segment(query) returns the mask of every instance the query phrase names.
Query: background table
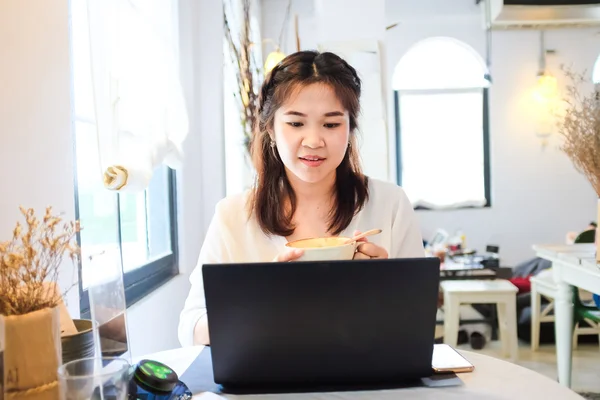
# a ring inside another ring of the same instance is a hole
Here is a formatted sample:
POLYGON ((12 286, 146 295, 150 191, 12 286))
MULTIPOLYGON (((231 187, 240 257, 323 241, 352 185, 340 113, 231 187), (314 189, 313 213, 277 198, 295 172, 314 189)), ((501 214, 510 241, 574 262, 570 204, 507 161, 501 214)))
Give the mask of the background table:
MULTIPOLYGON (((546 400, 557 399, 563 400, 582 399, 579 395, 569 389, 546 377, 535 372, 511 363, 476 353, 465 351, 460 351, 466 358, 475 365, 475 372, 458 375, 465 385, 454 387, 428 388, 423 387, 393 390, 317 393, 273 394, 269 395, 224 395, 202 394, 194 396, 194 399, 208 400, 213 399, 246 399, 321 400, 332 399, 339 400, 356 400, 379 399, 383 400, 403 398, 408 399, 491 399, 495 400, 506 399, 542 399, 546 400)), ((177 349, 145 356, 144 358, 157 360, 170 366, 181 376, 202 350, 202 346, 177 349)))
POLYGON ((596 263, 594 244, 575 244, 571 245, 533 245, 537 256, 551 261, 554 281, 557 287, 555 302, 555 329, 558 377, 561 384, 570 387, 571 382, 573 322, 573 286, 586 290, 593 293, 600 294, 600 269, 596 263))

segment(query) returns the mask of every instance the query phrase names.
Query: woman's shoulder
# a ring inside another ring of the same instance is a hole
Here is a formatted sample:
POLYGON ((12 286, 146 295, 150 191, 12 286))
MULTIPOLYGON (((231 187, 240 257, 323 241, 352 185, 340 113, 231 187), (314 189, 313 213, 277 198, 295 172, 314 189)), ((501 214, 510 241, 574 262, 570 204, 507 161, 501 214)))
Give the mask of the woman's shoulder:
POLYGON ((398 210, 411 209, 413 208, 403 188, 395 183, 378 179, 368 178, 369 197, 368 204, 379 209, 389 209, 391 208, 392 212, 398 212, 398 210))
POLYGON ((394 199, 404 200, 407 199, 404 189, 400 186, 392 182, 371 178, 369 176, 368 180, 369 196, 374 196, 378 198, 383 198, 391 200, 394 199))
POLYGON ((223 210, 231 210, 245 208, 248 199, 250 195, 250 190, 245 190, 245 191, 229 195, 219 200, 217 204, 217 208, 223 210))
POLYGON ((249 212, 248 203, 251 193, 250 189, 245 191, 227 196, 217 202, 215 209, 215 216, 222 221, 231 223, 248 219, 249 212))

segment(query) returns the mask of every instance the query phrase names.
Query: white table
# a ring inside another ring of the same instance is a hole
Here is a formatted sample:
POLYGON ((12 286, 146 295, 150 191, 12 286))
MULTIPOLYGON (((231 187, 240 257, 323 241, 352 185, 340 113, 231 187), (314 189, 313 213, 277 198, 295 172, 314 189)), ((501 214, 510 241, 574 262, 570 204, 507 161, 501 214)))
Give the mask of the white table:
POLYGON ((600 295, 600 267, 596 265, 594 244, 574 244, 572 245, 534 245, 533 248, 536 252, 537 256, 548 260, 552 262, 553 277, 557 287, 557 291, 555 299, 555 327, 557 362, 559 382, 567 387, 571 386, 572 349, 573 319, 572 285, 600 295))
POLYGON ((465 304, 493 304, 497 307, 498 322, 503 353, 505 357, 510 355, 511 361, 516 361, 518 357, 518 341, 517 330, 516 297, 518 290, 511 282, 501 279, 494 280, 450 280, 441 282, 440 285, 444 293, 444 342, 454 347, 457 345, 460 315, 460 305, 465 304))
MULTIPOLYGON (((215 399, 251 399, 316 400, 333 399, 337 400, 398 399, 458 399, 462 400, 475 399, 513 400, 518 399, 542 399, 546 400, 557 399, 563 400, 582 399, 579 395, 569 389, 542 375, 512 363, 475 353, 464 351, 460 351, 475 367, 475 372, 457 375, 464 382, 463 386, 432 388, 414 388, 390 390, 320 393, 306 393, 259 395, 215 395, 211 393, 196 395, 194 399, 208 400, 215 399)), ((156 360, 170 366, 181 376, 204 347, 181 348, 145 356, 144 358, 156 360)))

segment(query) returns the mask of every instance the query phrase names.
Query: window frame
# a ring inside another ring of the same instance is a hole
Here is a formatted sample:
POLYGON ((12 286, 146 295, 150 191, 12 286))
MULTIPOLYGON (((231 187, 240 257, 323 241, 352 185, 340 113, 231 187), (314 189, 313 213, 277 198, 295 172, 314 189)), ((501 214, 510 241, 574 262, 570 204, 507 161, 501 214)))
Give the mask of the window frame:
MULTIPOLYGON (((130 307, 179 274, 179 262, 178 239, 176 173, 173 169, 168 169, 169 209, 170 222, 171 254, 152 261, 130 271, 123 273, 126 307, 130 307)), ((82 317, 90 318, 90 307, 88 291, 83 289, 82 269, 83 267, 81 257, 78 262, 78 281, 80 304, 80 312, 82 317)), ((116 192, 117 198, 117 207, 119 247, 122 255, 121 227, 120 218, 120 194, 116 192)), ((79 194, 77 180, 75 177, 75 211, 76 220, 79 220, 79 194)), ((79 231, 77 237, 77 242, 81 246, 81 239, 79 231)), ((77 178, 77 166, 75 162, 75 176, 77 178)), ((124 268, 121 255, 121 270, 124 268)))
MULTIPOLYGON (((490 153, 489 102, 489 88, 482 87, 483 95, 483 127, 482 131, 483 137, 484 177, 484 195, 486 200, 486 204, 482 206, 461 206, 452 208, 452 210, 465 209, 480 209, 491 208, 492 204, 491 191, 491 176, 490 153)), ((401 93, 429 93, 433 94, 438 93, 456 93, 470 91, 477 88, 471 89, 435 89, 413 90, 394 90, 394 108, 395 126, 396 148, 396 162, 397 184, 402 187, 402 142, 400 109, 401 93)), ((436 210, 431 208, 423 206, 416 206, 414 210, 436 210)))
MULTIPOLYGON (((170 225, 163 233, 170 236, 169 254, 142 264, 133 269, 125 271, 126 267, 123 262, 123 244, 122 240, 121 207, 122 195, 116 192, 115 210, 117 222, 116 230, 118 243, 121 255, 120 260, 120 267, 123 272, 123 280, 125 292, 125 302, 127 308, 139 301, 174 277, 179 275, 179 258, 177 196, 177 190, 176 171, 168 167, 166 177, 165 193, 168 200, 168 207, 160 207, 161 218, 166 213, 168 213, 170 225)), ((89 124, 97 128, 95 111, 86 108, 79 111, 75 103, 72 110, 73 116, 72 122, 74 158, 74 203, 76 220, 80 220, 80 193, 78 183, 78 173, 82 166, 77 166, 77 149, 78 133, 76 129, 77 123, 89 124)), ((88 290, 83 288, 83 261, 80 256, 77 265, 80 314, 84 318, 90 318, 90 306, 88 290)), ((89 11, 87 3, 79 1, 78 5, 85 8, 85 27, 89 36, 89 11)), ((173 21, 172 32, 174 39, 178 40, 177 26, 179 22, 173 21)), ((72 80, 75 81, 75 55, 72 61, 72 80)), ((81 235, 78 231, 76 236, 77 244, 81 246, 81 235)), ((178 16, 178 9, 175 4, 172 17, 178 16)), ((73 14, 75 3, 69 5, 69 12, 73 14)), ((77 102, 77 95, 72 86, 72 94, 77 102)), ((174 57, 178 57, 178 46, 176 46, 174 57)), ((84 29, 82 18, 79 28, 84 29)), ((152 231, 146 227, 146 234, 152 231)), ((146 215, 147 220, 151 219, 151 215, 146 215)), ((92 84, 91 89, 94 90, 93 82, 86 82, 92 84)), ((83 12, 83 8, 79 8, 78 12, 83 12)), ((86 70, 92 66, 86 65, 86 70)), ((77 33, 71 32, 72 37, 77 33)), ((88 36, 85 41, 90 41, 88 36)), ((85 51, 82 46, 81 51, 85 51)), ((91 51, 90 47, 86 51, 91 51)))

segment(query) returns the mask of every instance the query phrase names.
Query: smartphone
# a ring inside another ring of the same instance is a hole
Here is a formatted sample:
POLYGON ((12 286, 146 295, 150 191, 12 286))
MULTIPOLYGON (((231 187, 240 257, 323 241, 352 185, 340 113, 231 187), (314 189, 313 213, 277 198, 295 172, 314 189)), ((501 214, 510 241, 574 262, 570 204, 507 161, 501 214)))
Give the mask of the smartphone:
POLYGON ((432 360, 432 367, 435 373, 451 373, 471 372, 474 370, 474 366, 451 346, 446 344, 434 344, 432 360))

